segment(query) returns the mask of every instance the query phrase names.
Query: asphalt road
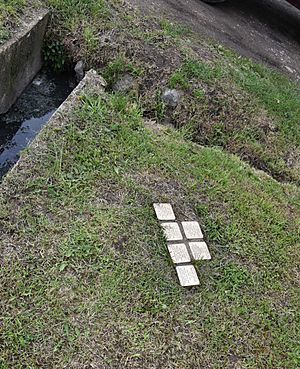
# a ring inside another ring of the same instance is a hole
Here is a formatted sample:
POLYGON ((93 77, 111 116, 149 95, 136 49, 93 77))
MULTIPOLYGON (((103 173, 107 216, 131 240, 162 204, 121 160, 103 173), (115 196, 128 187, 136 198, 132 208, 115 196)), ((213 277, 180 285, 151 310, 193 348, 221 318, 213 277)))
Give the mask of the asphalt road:
POLYGON ((244 55, 255 59, 277 68, 289 74, 295 79, 300 81, 300 10, 295 8, 284 0, 228 0, 225 4, 211 5, 204 3, 200 0, 126 0, 130 3, 138 7, 146 14, 152 13, 164 16, 190 26, 197 33, 212 38, 244 55))

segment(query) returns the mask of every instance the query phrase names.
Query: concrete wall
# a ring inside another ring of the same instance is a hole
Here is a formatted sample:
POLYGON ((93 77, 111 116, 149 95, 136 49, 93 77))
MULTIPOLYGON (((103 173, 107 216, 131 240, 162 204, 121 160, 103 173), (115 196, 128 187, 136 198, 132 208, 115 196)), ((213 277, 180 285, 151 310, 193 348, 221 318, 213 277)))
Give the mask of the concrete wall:
POLYGON ((40 69, 42 65, 42 48, 43 40, 48 20, 48 10, 39 10, 36 15, 32 15, 32 20, 26 24, 25 22, 21 27, 21 30, 18 32, 9 40, 0 47, 0 114, 7 112, 12 105, 31 81, 40 69))

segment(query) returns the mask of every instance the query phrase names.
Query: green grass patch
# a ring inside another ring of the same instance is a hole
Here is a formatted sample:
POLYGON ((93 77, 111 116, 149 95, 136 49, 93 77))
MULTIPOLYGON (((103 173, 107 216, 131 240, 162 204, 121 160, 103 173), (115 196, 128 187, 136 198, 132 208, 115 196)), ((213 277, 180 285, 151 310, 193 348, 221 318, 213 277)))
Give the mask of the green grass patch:
POLYGON ((140 67, 136 66, 132 63, 126 59, 127 58, 123 55, 118 55, 115 59, 108 63, 108 65, 102 70, 102 74, 110 87, 113 83, 117 81, 120 77, 126 73, 128 73, 132 75, 137 77, 141 75, 143 71, 140 67))
POLYGON ((167 36, 174 38, 176 38, 179 36, 185 36, 189 34, 190 34, 190 32, 188 28, 176 22, 174 23, 166 19, 162 18, 161 20, 160 18, 159 24, 161 28, 167 36))
POLYGON ((239 66, 240 70, 232 69, 231 72, 237 83, 243 88, 250 92, 264 107, 273 117, 278 119, 280 129, 289 140, 299 146, 300 138, 299 122, 300 112, 300 92, 299 85, 295 84, 287 77, 277 71, 271 70, 266 67, 254 63, 250 61, 243 60, 242 62, 237 58, 235 58, 235 64, 239 66))
POLYGON ((170 77, 169 82, 169 86, 172 88, 177 88, 188 89, 190 85, 189 86, 189 82, 185 74, 180 71, 175 71, 170 77))
POLYGON ((104 19, 109 17, 110 13, 110 9, 108 6, 108 2, 104 0, 83 0, 79 1, 75 0, 45 0, 44 2, 53 10, 60 20, 63 20, 64 26, 70 27, 70 30, 77 23, 86 20, 90 19, 90 21, 99 18, 99 20, 104 19))
POLYGON ((68 122, 67 126, 42 131, 43 143, 38 154, 27 152, 27 165, 8 176, 2 185, 0 196, 0 327, 0 368, 121 368, 226 368, 237 367, 254 369, 297 368, 300 362, 298 345, 300 332, 298 273, 299 257, 299 188, 292 184, 281 183, 251 168, 245 161, 283 181, 298 182, 297 155, 299 148, 299 90, 297 84, 274 72, 238 57, 221 47, 208 44, 179 26, 166 20, 139 17, 121 2, 105 0, 46 0, 53 13, 52 26, 46 56, 52 64, 65 65, 65 59, 73 61, 83 60, 86 66, 100 70, 111 86, 125 74, 131 74, 139 83, 138 90, 127 95, 81 96, 78 100, 78 108, 65 118, 68 122), (200 221, 213 258, 210 262, 195 262, 201 281, 200 288, 182 289, 179 285, 161 230, 153 212, 152 202, 172 202, 177 214, 184 219, 194 214, 200 221), (171 114, 161 100, 161 93, 167 86, 185 91, 180 103, 171 114), (143 121, 144 114, 159 121, 173 122, 180 130, 163 127, 148 128, 143 121), (199 146, 191 140, 207 145, 199 146), (225 151, 239 154, 239 158, 225 151))
POLYGON ((199 60, 188 59, 184 61, 181 69, 183 74, 188 78, 190 79, 194 78, 199 79, 207 83, 212 83, 221 79, 223 74, 223 70, 220 66, 216 65, 210 65, 204 62, 199 61, 199 60))
POLYGON ((297 269, 299 258, 299 189, 294 186, 282 184, 254 171, 239 159, 218 149, 200 147, 184 139, 178 131, 168 128, 153 130, 144 126, 140 104, 122 95, 115 94, 100 96, 81 96, 79 108, 66 118, 69 123, 63 128, 47 129, 41 134, 47 145, 36 155, 27 154, 28 167, 7 177, 3 184, 0 197, 1 255, 1 334, 0 365, 4 368, 59 368, 64 367, 81 368, 88 363, 113 368, 128 365, 132 368, 160 367, 162 358, 164 367, 181 368, 213 367, 218 368, 230 367, 233 361, 242 367, 255 368, 293 368, 298 366, 299 316, 298 306, 297 269), (197 263, 201 284, 199 288, 185 289, 180 287, 159 225, 152 208, 154 201, 171 201, 178 216, 184 218, 193 213, 201 222, 213 259, 197 263))
POLYGON ((173 115, 175 125, 181 127, 187 124, 195 130, 191 137, 194 141, 204 144, 221 146, 232 152, 237 153, 256 167, 265 171, 277 179, 299 183, 300 179, 299 174, 300 131, 299 126, 300 112, 299 103, 300 99, 299 86, 280 73, 239 57, 233 53, 222 51, 218 58, 209 62, 201 61, 187 56, 179 68, 169 77, 169 85, 174 88, 189 89, 185 99, 173 115))
POLYGON ((169 84, 173 87, 180 87, 187 88, 189 85, 189 80, 196 79, 212 85, 220 81, 224 74, 223 69, 221 66, 213 64, 211 65, 207 63, 196 59, 186 58, 181 65, 180 69, 173 73, 170 77, 169 84))

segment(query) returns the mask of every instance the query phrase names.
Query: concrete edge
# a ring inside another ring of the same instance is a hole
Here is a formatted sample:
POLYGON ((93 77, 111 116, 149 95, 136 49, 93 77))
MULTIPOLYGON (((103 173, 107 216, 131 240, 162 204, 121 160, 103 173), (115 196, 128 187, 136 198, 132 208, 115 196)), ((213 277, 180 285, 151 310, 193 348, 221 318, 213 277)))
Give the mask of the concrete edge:
POLYGON ((50 12, 45 9, 37 9, 29 15, 25 15, 22 24, 14 34, 4 44, 0 46, 0 114, 5 114, 12 106, 41 68, 43 63, 42 56, 42 50, 50 12))
POLYGON ((26 149, 22 152, 19 160, 3 178, 2 182, 0 185, 0 190, 6 187, 13 179, 16 175, 34 164, 34 158, 40 152, 47 147, 47 131, 55 129, 60 129, 68 124, 68 116, 72 110, 77 106, 79 95, 86 94, 99 95, 104 94, 107 83, 95 70, 89 70, 83 79, 70 94, 64 102, 60 105, 56 111, 33 140, 29 144, 26 149))
POLYGON ((21 19, 21 23, 17 29, 13 34, 7 41, 0 45, 0 54, 10 47, 18 40, 26 36, 30 33, 32 28, 41 21, 44 17, 49 16, 50 16, 50 12, 48 9, 42 8, 44 9, 37 9, 36 13, 28 23, 24 20, 26 19, 21 19))

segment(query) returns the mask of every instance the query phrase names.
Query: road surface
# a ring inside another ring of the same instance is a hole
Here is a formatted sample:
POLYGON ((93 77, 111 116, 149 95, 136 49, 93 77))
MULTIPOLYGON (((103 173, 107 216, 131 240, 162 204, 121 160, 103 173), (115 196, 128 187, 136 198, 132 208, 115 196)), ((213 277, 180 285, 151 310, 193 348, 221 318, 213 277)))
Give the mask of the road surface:
POLYGON ((244 55, 277 68, 291 75, 295 79, 300 81, 300 11, 284 0, 229 0, 225 3, 211 6, 199 0, 126 0, 138 7, 146 14, 153 13, 157 15, 163 15, 168 18, 187 25, 197 33, 216 40, 244 55))

